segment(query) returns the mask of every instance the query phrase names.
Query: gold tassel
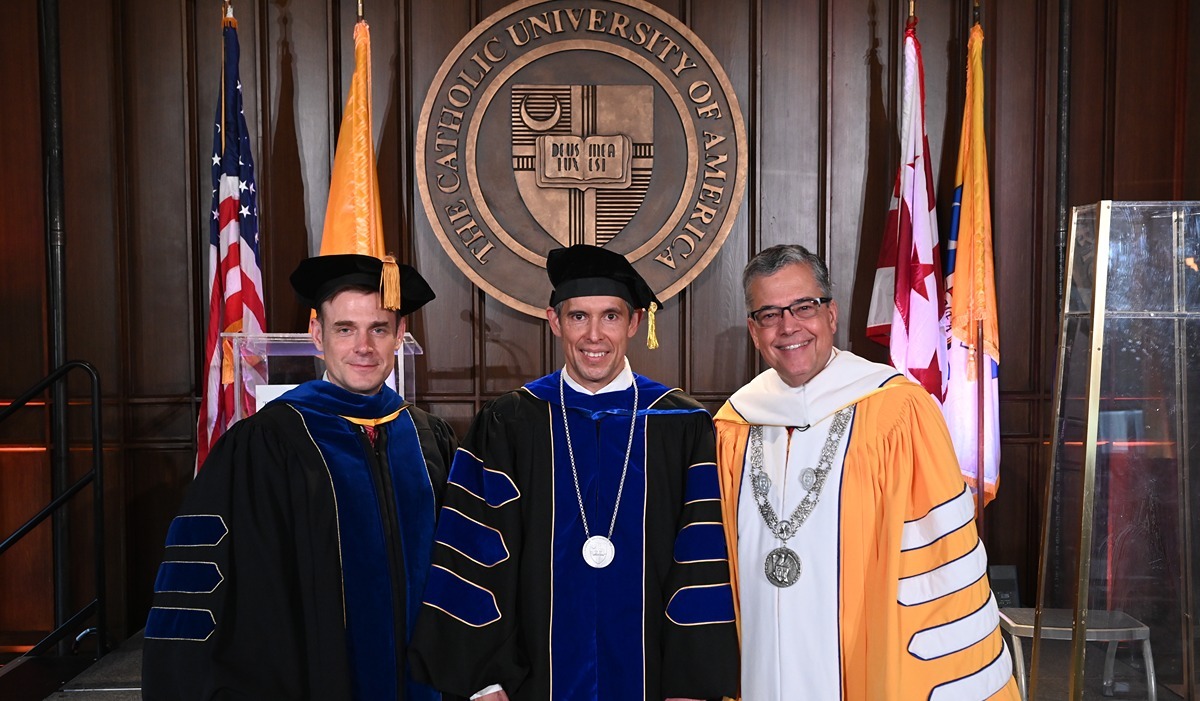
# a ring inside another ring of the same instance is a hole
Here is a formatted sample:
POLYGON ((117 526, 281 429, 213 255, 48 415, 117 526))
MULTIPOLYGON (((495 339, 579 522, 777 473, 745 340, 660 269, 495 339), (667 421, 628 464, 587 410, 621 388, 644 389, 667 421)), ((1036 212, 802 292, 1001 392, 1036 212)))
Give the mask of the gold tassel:
POLYGON ((657 338, 656 321, 656 312, 658 308, 656 302, 651 302, 648 308, 647 349, 654 350, 660 346, 657 338))
POLYGON ((380 291, 383 309, 394 311, 401 309, 401 296, 400 271, 395 258, 390 255, 382 257, 383 264, 380 285, 380 291))

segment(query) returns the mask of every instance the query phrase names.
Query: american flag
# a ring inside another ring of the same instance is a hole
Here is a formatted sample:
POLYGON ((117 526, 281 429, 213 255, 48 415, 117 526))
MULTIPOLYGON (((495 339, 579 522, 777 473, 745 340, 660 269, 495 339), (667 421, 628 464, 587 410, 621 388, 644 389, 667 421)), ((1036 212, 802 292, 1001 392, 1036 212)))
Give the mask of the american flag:
POLYGON ((888 346, 891 364, 923 387, 941 404, 945 396, 947 377, 946 339, 943 324, 945 301, 943 293, 937 224, 934 209, 933 179, 924 116, 924 85, 920 43, 916 37, 916 17, 910 19, 904 42, 904 77, 901 128, 901 157, 886 223, 868 317, 867 336, 888 346))
POLYGON ((223 64, 214 131, 214 144, 212 156, 212 199, 209 254, 210 290, 209 320, 205 348, 206 367, 203 398, 199 412, 197 444, 197 470, 202 465, 214 443, 235 420, 237 402, 241 402, 243 416, 254 412, 254 385, 261 380, 258 367, 246 364, 239 397, 235 395, 232 350, 229 342, 221 339, 221 332, 261 333, 265 326, 256 195, 251 148, 242 105, 242 91, 238 73, 239 49, 235 20, 230 7, 223 21, 223 64))

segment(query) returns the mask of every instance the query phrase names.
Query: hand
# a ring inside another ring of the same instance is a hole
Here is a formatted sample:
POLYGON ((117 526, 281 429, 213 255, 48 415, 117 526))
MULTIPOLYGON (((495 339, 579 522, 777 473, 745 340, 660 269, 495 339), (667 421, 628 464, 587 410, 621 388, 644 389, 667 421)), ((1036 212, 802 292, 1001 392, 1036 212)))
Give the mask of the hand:
POLYGON ((474 701, 509 701, 507 694, 502 690, 493 692, 480 697, 474 701))

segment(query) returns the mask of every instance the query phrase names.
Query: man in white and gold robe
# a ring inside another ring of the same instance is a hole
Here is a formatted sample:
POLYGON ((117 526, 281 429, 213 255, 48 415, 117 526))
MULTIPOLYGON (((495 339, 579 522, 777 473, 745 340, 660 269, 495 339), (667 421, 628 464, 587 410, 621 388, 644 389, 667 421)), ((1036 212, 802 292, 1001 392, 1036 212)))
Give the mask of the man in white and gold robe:
POLYGON ((750 261, 744 276, 750 335, 770 368, 735 393, 716 416, 722 496, 742 646, 742 697, 750 701, 781 699, 931 699, 938 701, 1018 698, 1010 654, 1000 636, 997 608, 988 583, 986 554, 975 530, 973 501, 959 473, 954 450, 939 409, 925 391, 892 369, 832 347, 837 315, 824 262, 801 246, 775 246, 750 261))

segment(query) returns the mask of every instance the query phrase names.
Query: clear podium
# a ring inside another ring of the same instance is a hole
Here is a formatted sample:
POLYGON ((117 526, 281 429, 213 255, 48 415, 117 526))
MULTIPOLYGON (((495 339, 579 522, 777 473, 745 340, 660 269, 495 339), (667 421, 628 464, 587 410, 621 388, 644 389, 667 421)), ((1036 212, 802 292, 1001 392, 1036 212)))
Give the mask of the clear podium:
MULTIPOLYGON (((304 382, 322 377, 325 371, 325 362, 308 333, 266 333, 260 334, 222 333, 221 337, 230 357, 234 396, 240 396, 243 389, 247 387, 255 398, 254 411, 285 392, 304 382)), ((415 401, 414 356, 423 354, 423 349, 410 332, 406 332, 401 346, 396 352, 395 366, 386 383, 409 401, 415 401)), ((254 412, 246 412, 240 402, 236 402, 235 419, 239 420, 254 412)))
POLYGON ((1200 410, 1200 354, 1200 202, 1101 202, 1073 209, 1060 328, 1049 473, 1045 495, 1036 609, 1022 621, 1014 613, 1006 630, 1033 639, 1029 695, 1031 699, 1082 699, 1113 695, 1143 699, 1198 698, 1200 690, 1200 410))

